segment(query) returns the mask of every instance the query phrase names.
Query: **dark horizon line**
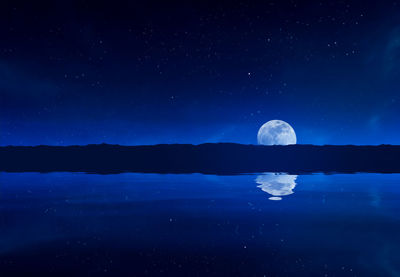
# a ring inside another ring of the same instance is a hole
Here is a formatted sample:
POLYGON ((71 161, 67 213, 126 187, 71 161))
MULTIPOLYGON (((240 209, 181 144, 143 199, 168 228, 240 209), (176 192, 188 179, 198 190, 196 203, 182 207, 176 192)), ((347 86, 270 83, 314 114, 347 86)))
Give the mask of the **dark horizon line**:
POLYGON ((138 146, 127 146, 104 144, 95 144, 83 146, 20 146, 0 147, 0 171, 35 171, 39 172, 62 171, 101 173, 136 172, 157 173, 191 173, 230 174, 268 172, 373 172, 400 173, 400 145, 357 146, 351 145, 328 145, 324 146, 310 145, 276 145, 272 146, 256 145, 247 145, 231 143, 207 143, 198 145, 184 144, 166 144, 138 146))
POLYGON ((46 144, 28 145, 0 145, 0 148, 13 147, 76 147, 99 146, 111 146, 130 147, 134 147, 165 146, 178 146, 180 145, 185 146, 192 145, 190 146, 213 145, 235 145, 250 146, 273 147, 288 147, 303 146, 328 147, 332 146, 337 147, 347 146, 358 147, 368 147, 391 146, 400 146, 400 144, 388 144, 384 143, 380 144, 301 144, 295 143, 297 144, 280 145, 278 144, 274 145, 250 144, 231 142, 206 142, 197 144, 187 143, 168 143, 146 144, 136 144, 128 145, 130 144, 107 143, 104 142, 100 143, 79 144, 61 145, 46 144))

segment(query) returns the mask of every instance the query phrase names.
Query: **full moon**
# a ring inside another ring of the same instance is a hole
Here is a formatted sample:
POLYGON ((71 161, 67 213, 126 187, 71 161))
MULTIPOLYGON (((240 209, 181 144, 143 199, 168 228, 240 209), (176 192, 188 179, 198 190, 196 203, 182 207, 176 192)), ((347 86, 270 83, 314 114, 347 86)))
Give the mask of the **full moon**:
POLYGON ((280 120, 271 120, 262 125, 258 132, 257 138, 258 144, 265 145, 283 145, 296 144, 297 138, 294 129, 289 124, 284 121, 280 120))

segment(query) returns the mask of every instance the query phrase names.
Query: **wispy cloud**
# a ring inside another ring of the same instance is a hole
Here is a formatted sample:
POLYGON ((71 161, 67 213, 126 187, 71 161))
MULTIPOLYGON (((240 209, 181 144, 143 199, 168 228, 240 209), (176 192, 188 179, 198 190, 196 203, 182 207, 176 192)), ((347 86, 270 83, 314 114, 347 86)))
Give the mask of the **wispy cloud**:
POLYGON ((0 61, 0 94, 4 95, 9 94, 16 95, 14 94, 25 95, 41 95, 52 95, 60 91, 59 85, 48 79, 43 79, 30 72, 25 71, 18 68, 14 65, 9 64, 0 61))

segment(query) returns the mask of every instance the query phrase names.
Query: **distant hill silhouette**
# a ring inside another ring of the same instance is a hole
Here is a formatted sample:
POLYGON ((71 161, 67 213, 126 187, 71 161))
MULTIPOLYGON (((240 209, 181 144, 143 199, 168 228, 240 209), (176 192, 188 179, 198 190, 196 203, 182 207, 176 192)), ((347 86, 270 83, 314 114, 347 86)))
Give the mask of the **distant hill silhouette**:
POLYGON ((141 146, 126 146, 102 144, 98 145, 76 146, 33 146, 14 146, 0 147, 0 171, 18 172, 25 171, 36 171, 40 172, 63 171, 104 173, 133 172, 174 173, 194 173, 231 174, 261 172, 288 172, 292 173, 323 172, 400 172, 400 146, 383 145, 377 146, 325 146, 303 145, 275 146, 246 145, 230 143, 209 143, 198 145, 180 144, 141 146))

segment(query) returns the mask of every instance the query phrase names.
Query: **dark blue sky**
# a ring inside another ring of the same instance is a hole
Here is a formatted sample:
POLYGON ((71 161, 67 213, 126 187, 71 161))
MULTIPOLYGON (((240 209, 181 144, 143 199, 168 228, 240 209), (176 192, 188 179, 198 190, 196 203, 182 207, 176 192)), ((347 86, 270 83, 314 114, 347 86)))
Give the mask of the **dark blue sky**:
POLYGON ((264 122, 273 119, 286 120, 295 129, 299 143, 322 144, 400 144, 399 114, 400 88, 400 1, 283 1, 274 1, 71 1, 1 1, 0 7, 0 145, 31 145, 44 144, 59 145, 101 143, 137 144, 222 142, 255 143, 258 129, 264 122))

